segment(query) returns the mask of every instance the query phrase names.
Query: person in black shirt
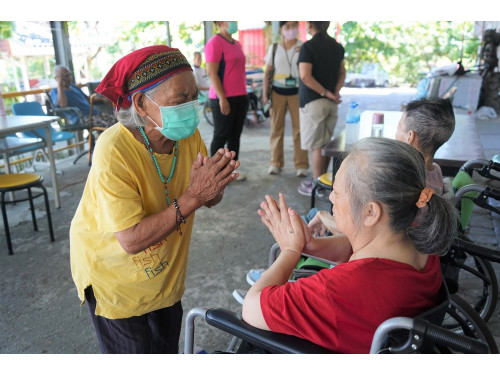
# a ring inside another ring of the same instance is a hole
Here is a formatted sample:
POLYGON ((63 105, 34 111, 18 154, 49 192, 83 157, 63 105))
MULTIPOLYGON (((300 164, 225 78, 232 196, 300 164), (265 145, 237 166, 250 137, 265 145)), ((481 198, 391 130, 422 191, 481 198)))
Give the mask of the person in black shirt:
MULTIPOLYGON (((301 47, 298 60, 299 70, 299 94, 301 145, 302 149, 311 150, 311 158, 314 180, 326 172, 329 160, 321 154, 321 148, 331 140, 337 120, 338 105, 341 101, 340 90, 344 84, 346 73, 344 62, 344 48, 333 38, 329 36, 327 32, 330 21, 307 21, 306 26, 308 33, 313 37, 301 47)), ((302 182, 298 189, 299 193, 310 196, 312 191, 313 184, 311 180, 302 182)))

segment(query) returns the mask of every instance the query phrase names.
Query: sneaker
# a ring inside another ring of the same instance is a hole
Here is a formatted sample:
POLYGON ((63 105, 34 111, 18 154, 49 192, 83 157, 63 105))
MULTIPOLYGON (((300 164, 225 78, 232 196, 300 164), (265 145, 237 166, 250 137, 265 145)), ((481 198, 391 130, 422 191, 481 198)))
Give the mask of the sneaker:
POLYGON ((246 281, 250 284, 248 285, 253 285, 261 276, 265 270, 266 269, 252 269, 247 273, 246 277, 246 281))
POLYGON ((304 187, 305 188, 313 187, 313 181, 312 179, 309 179, 302 181, 300 186, 304 187))
POLYGON ((244 299, 247 293, 248 292, 240 289, 235 289, 232 294, 233 296, 236 300, 238 302, 241 304, 243 304, 244 299))
MULTIPOLYGON (((309 187, 305 187, 301 185, 302 186, 299 186, 297 190, 301 195, 308 196, 310 197, 312 193, 313 187, 314 186, 309 187)), ((316 196, 319 198, 324 198, 326 195, 326 193, 324 189, 320 188, 318 189, 316 189, 316 196)))
POLYGON ((247 178, 245 174, 241 172, 237 172, 239 175, 236 179, 235 181, 237 182, 241 182, 246 180, 247 178))
POLYGON ((299 177, 306 177, 308 174, 308 170, 306 169, 297 169, 296 172, 296 176, 299 177))
POLYGON ((311 196, 313 187, 312 185, 310 186, 309 187, 300 185, 297 190, 299 193, 300 194, 306 196, 311 196))
POLYGON ((203 348, 196 345, 193 348, 193 354, 208 354, 203 348))
POLYGON ((280 172, 280 168, 279 168, 275 166, 271 165, 268 170, 268 174, 272 175, 276 175, 280 172))

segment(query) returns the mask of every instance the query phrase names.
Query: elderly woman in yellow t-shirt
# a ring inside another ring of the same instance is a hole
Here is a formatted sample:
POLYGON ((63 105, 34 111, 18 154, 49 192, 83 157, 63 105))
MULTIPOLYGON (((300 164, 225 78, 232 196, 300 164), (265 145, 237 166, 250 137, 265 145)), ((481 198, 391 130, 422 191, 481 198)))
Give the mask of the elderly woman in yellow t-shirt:
POLYGON ((195 210, 203 206, 211 207, 221 201, 225 187, 239 176, 234 171, 239 165, 233 152, 222 148, 209 159, 205 145, 198 130, 198 89, 190 64, 179 50, 162 45, 148 47, 135 51, 116 62, 96 90, 115 103, 119 122, 105 131, 98 140, 93 157, 93 162, 80 203, 71 224, 70 234, 71 270, 81 300, 88 303, 102 353, 177 353, 183 311, 181 301, 184 290, 189 246, 195 210))

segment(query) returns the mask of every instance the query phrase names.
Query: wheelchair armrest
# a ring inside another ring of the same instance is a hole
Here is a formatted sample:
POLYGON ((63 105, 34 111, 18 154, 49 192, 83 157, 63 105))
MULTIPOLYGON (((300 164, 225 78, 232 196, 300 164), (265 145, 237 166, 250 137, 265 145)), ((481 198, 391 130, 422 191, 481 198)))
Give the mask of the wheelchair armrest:
POLYGON ((55 114, 63 118, 66 118, 66 113, 71 112, 75 113, 78 117, 78 121, 74 124, 63 124, 60 120, 61 130, 70 130, 74 131, 79 130, 88 130, 88 124, 84 123, 83 115, 80 109, 76 107, 56 107, 52 109, 55 114))
POLYGON ((281 353, 302 354, 306 353, 313 354, 326 354, 331 352, 326 349, 311 342, 297 337, 279 333, 263 330, 254 327, 245 322, 235 313, 226 309, 218 308, 208 309, 206 313, 205 319, 208 324, 262 348, 272 353, 281 353))

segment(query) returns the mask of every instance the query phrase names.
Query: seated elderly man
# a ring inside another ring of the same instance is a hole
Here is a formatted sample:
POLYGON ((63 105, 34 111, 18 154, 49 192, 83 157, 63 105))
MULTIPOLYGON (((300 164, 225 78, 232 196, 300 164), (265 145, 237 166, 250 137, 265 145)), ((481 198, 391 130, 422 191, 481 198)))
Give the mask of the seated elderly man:
MULTIPOLYGON (((53 103, 58 107, 76 107, 81 111, 84 118, 84 122, 88 124, 88 119, 90 112, 89 97, 77 86, 72 81, 72 75, 68 68, 62 65, 56 65, 53 70, 53 75, 57 82, 57 88, 52 89, 50 92, 50 96, 53 103)), ((102 113, 97 109, 93 107, 93 124, 96 126, 108 127, 116 122, 116 120, 113 115, 102 113)), ((68 111, 63 113, 70 125, 74 125, 79 121, 79 117, 77 113, 73 111, 68 111)), ((106 102, 106 98, 99 98, 97 102, 106 102)))

